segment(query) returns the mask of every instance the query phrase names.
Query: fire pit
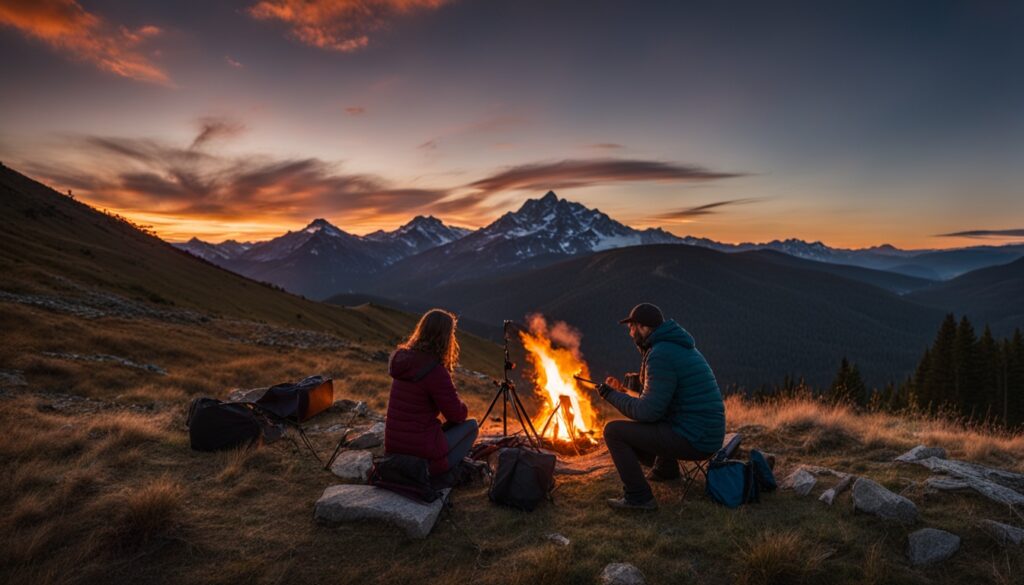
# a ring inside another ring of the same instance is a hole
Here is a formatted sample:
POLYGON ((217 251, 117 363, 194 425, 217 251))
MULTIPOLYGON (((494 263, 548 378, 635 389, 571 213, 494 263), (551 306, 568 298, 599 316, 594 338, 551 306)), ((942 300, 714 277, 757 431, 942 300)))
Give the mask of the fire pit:
POLYGON ((587 393, 580 388, 575 377, 589 377, 589 370, 579 350, 580 334, 564 323, 556 323, 550 327, 543 316, 535 314, 530 317, 527 331, 520 331, 520 337, 528 359, 535 371, 534 390, 543 405, 542 411, 533 420, 533 426, 539 430, 539 435, 544 446, 562 455, 581 455, 598 447, 597 436, 598 420, 587 393))

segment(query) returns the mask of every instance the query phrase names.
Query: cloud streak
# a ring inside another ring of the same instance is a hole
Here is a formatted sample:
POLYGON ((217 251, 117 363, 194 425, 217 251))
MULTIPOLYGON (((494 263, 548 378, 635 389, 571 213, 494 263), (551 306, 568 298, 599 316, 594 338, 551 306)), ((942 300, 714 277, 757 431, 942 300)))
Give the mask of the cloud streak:
POLYGON ((723 207, 748 204, 757 202, 763 200, 760 198, 744 198, 742 199, 736 199, 719 201, 692 207, 671 211, 655 216, 656 220, 670 221, 675 220, 685 220, 713 214, 719 213, 723 207))
POLYGON ((571 159, 553 163, 537 163, 515 166, 471 183, 467 186, 488 193, 517 190, 536 190, 561 189, 622 182, 647 181, 680 182, 693 182, 717 180, 743 176, 743 174, 714 171, 698 166, 657 161, 605 158, 595 159, 571 159))
POLYGON ((244 124, 235 120, 227 118, 211 117, 204 117, 199 120, 200 130, 189 149, 196 150, 211 141, 224 138, 231 138, 242 134, 246 128, 244 124))
POLYGON ((424 11, 435 10, 446 4, 450 0, 263 0, 248 8, 248 14, 257 20, 279 21, 288 24, 290 36, 305 44, 322 49, 343 52, 353 52, 367 47, 370 42, 370 34, 380 30, 396 19, 424 11))
POLYGON ((0 3, 0 24, 16 28, 28 37, 42 41, 58 52, 72 59, 89 63, 101 70, 134 80, 168 86, 174 85, 167 73, 147 56, 142 47, 151 39, 162 34, 162 29, 149 24, 136 29, 113 26, 100 17, 87 11, 74 0, 15 0, 0 3))
POLYGON ((1015 229, 989 230, 970 230, 941 234, 937 234, 936 237, 957 237, 980 238, 1020 238, 1024 237, 1024 228, 1017 228, 1015 229))

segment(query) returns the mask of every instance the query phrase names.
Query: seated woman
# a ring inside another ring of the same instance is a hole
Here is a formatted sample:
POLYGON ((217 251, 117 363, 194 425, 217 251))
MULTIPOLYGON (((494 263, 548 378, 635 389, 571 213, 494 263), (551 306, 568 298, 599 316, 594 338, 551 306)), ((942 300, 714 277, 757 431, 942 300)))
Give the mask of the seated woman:
POLYGON ((385 452, 389 454, 406 454, 428 459, 431 476, 440 476, 455 468, 468 453, 478 435, 478 425, 474 419, 467 419, 468 408, 460 398, 453 384, 451 375, 458 361, 459 347, 456 337, 457 318, 452 313, 439 309, 432 309, 423 315, 409 338, 390 357, 389 372, 393 379, 388 406, 385 428, 385 452), (444 426, 438 418, 439 413, 445 418, 444 426))

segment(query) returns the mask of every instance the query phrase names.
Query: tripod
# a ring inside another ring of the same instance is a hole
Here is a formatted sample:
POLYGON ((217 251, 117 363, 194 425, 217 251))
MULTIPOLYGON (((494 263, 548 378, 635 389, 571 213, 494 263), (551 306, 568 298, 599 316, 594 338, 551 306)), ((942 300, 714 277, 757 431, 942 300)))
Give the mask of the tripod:
POLYGON ((509 404, 530 444, 534 449, 538 449, 542 443, 538 434, 522 402, 510 377, 510 372, 515 368, 515 364, 510 360, 509 345, 510 331, 512 327, 512 321, 505 320, 503 326, 504 348, 504 375, 503 380, 492 380, 498 389, 483 418, 485 422, 500 398, 502 402, 502 420, 503 436, 508 437, 508 416, 509 404))

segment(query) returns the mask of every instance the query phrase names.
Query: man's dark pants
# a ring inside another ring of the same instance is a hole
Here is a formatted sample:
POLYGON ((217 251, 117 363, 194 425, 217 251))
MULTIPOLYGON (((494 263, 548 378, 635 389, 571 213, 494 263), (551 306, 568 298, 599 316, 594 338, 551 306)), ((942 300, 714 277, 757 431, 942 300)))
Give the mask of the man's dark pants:
POLYGON ((653 499, 653 494, 644 474, 641 464, 652 466, 655 474, 666 479, 680 476, 678 460, 693 461, 707 459, 711 454, 699 451, 692 446, 687 439, 674 431, 669 422, 654 422, 650 423, 621 420, 608 422, 604 428, 604 439, 624 486, 625 498, 629 503, 643 503, 653 499))

